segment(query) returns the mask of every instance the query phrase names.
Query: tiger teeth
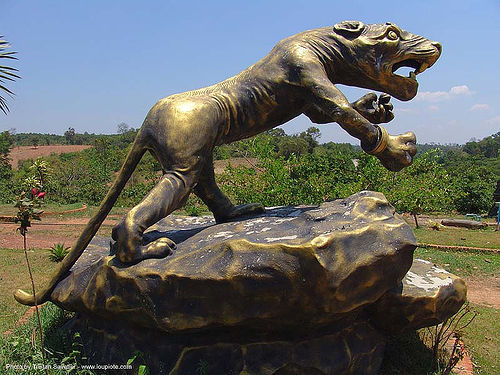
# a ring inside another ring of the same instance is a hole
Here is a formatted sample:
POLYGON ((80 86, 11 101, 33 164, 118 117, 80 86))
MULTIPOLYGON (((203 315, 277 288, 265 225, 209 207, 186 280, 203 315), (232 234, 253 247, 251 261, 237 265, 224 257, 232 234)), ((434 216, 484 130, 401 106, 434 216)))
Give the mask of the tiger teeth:
POLYGON ((429 64, 425 62, 423 62, 419 68, 414 72, 417 74, 422 73, 424 71, 428 68, 429 64))

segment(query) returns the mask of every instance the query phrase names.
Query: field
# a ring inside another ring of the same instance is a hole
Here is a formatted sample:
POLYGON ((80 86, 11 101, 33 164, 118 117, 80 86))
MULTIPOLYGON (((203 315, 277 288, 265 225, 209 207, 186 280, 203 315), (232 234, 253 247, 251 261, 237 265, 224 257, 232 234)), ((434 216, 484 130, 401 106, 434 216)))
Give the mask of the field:
POLYGON ((83 150, 92 147, 89 145, 44 145, 35 147, 31 146, 18 146, 14 147, 10 150, 9 157, 11 159, 10 163, 13 169, 17 169, 20 161, 31 159, 35 159, 39 157, 48 156, 52 154, 59 154, 75 152, 83 150))

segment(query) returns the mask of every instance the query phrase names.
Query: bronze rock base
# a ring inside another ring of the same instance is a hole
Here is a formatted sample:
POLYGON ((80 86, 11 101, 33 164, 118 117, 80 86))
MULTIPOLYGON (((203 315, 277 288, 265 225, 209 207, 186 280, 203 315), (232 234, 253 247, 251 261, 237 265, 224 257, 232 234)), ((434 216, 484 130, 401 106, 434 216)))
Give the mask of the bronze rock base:
POLYGON ((67 328, 81 333, 90 363, 107 363, 124 364, 139 350, 142 355, 133 364, 145 363, 153 374, 183 375, 200 374, 276 375, 297 374, 316 374, 375 375, 379 369, 387 336, 441 322, 456 313, 465 300, 467 288, 461 279, 424 261, 412 259, 416 241, 410 227, 398 216, 382 194, 364 191, 344 199, 324 203, 319 206, 274 208, 254 217, 216 225, 211 217, 191 218, 171 216, 152 227, 145 237, 150 242, 166 235, 177 243, 175 251, 166 258, 146 260, 134 265, 125 265, 109 254, 108 239, 96 238, 66 277, 54 289, 50 299, 63 308, 79 313, 67 328))

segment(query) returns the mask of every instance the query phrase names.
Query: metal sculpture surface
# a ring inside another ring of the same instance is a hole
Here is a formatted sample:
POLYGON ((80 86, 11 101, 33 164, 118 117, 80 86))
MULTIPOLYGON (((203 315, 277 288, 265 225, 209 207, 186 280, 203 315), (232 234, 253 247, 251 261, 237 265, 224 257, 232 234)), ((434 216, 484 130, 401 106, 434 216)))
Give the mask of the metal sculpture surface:
MULTIPOLYGON (((433 65, 441 54, 441 45, 403 30, 391 23, 367 25, 357 21, 346 21, 333 26, 306 31, 285 39, 278 43, 267 56, 240 73, 222 82, 206 88, 173 95, 160 100, 149 112, 114 183, 103 201, 97 214, 91 220, 44 290, 36 294, 38 304, 47 300, 58 281, 66 275, 93 237, 145 152, 150 151, 160 163, 164 171, 162 179, 137 206, 133 208, 113 230, 112 237, 116 241, 112 248, 119 260, 128 265, 149 258, 161 258, 170 254, 175 245, 169 238, 161 238, 147 245, 142 244, 142 235, 147 228, 183 205, 192 191, 206 203, 218 222, 224 222, 245 214, 264 210, 260 204, 234 206, 216 185, 213 168, 213 148, 218 145, 249 137, 282 124, 303 113, 315 123, 336 122, 350 134, 360 140, 363 150, 377 157, 387 169, 396 171, 410 165, 416 152, 415 136, 412 132, 391 137, 384 128, 373 124, 388 122, 394 118, 389 94, 405 102, 416 95, 418 86, 416 75, 433 65), (337 87, 336 83, 372 89, 383 92, 378 99, 373 92, 351 104, 337 87), (415 68, 407 78, 394 72, 402 66, 415 68)), ((14 295, 21 304, 35 304, 35 296, 19 290, 14 295)))

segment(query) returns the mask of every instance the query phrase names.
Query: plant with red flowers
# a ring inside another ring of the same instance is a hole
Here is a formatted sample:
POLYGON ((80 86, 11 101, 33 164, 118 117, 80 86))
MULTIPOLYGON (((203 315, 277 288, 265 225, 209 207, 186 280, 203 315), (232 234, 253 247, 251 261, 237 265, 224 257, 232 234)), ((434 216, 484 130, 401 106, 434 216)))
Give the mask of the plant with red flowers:
POLYGON ((26 235, 29 227, 31 227, 31 220, 41 220, 41 214, 44 212, 41 208, 41 199, 45 196, 45 192, 38 192, 34 187, 31 192, 27 193, 23 191, 21 193, 16 199, 15 207, 19 210, 18 211, 15 217, 15 222, 20 224, 17 229, 24 238, 25 246, 26 249, 26 235))
MULTIPOLYGON (((16 199, 15 206, 18 210, 14 221, 19 224, 18 230, 23 237, 24 243, 24 252, 29 275, 31 280, 33 294, 35 297, 35 307, 38 320, 38 327, 40 334, 40 339, 43 362, 45 365, 45 354, 41 321, 36 296, 35 285, 27 251, 27 235, 28 229, 31 225, 31 220, 41 220, 41 215, 44 211, 41 209, 42 201, 46 194, 43 190, 44 181, 47 179, 49 173, 47 163, 38 158, 30 168, 32 172, 31 176, 28 176, 22 184, 26 191, 22 191, 16 199)), ((49 372, 45 369, 46 374, 49 372)))
POLYGON ((15 222, 21 224, 17 229, 24 238, 24 247, 27 248, 26 243, 26 236, 28 229, 31 225, 31 220, 41 220, 41 214, 44 212, 41 210, 42 200, 46 194, 44 190, 44 185, 49 177, 50 173, 47 163, 41 159, 37 159, 30 167, 30 173, 25 179, 22 184, 23 191, 16 197, 15 207, 19 210, 15 218, 15 222))

